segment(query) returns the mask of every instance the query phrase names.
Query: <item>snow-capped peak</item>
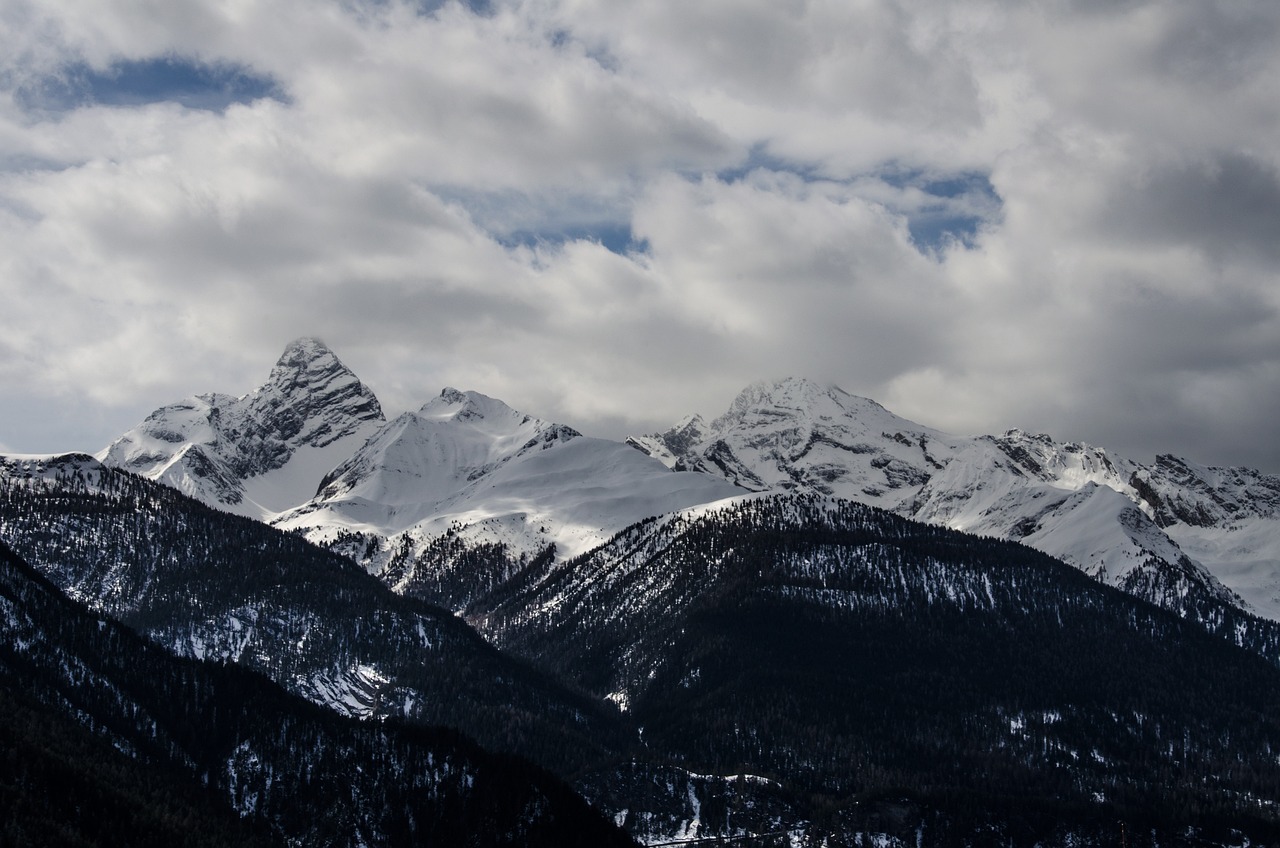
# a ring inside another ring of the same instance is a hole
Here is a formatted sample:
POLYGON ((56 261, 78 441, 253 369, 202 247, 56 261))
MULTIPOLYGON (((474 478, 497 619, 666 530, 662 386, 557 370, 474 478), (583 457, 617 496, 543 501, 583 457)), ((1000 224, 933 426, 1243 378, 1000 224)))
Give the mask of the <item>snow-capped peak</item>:
POLYGON ((416 414, 423 419, 442 422, 449 421, 467 424, 474 428, 483 429, 495 435, 513 432, 532 423, 534 429, 545 429, 549 425, 517 411, 501 401, 475 391, 463 391, 447 386, 440 394, 423 405, 416 414))
POLYGON ((204 502, 262 518, 300 502, 314 493, 323 474, 355 450, 385 417, 376 396, 317 338, 302 338, 289 343, 261 386, 239 398, 213 392, 161 407, 99 454, 104 463, 166 482, 204 502))
POLYGON ((513 458, 579 437, 578 431, 522 414, 498 400, 476 392, 462 391, 449 387, 416 412, 405 413, 378 429, 357 452, 326 476, 313 503, 301 507, 297 514, 309 515, 319 510, 348 509, 356 502, 363 517, 356 523, 400 530, 431 514, 434 509, 513 458))
POLYGON ((471 395, 476 393, 464 392, 452 387, 445 387, 438 396, 427 402, 420 410, 420 414, 427 416, 432 415, 432 410, 439 409, 455 410, 467 404, 471 395))
POLYGON ((895 415, 873 400, 848 393, 836 385, 819 383, 805 378, 790 377, 774 382, 757 382, 744 389, 735 399, 726 413, 711 422, 711 433, 720 437, 730 431, 746 429, 764 429, 774 431, 783 428, 793 429, 798 436, 806 436, 816 429, 838 429, 847 435, 869 435, 876 438, 885 433, 909 432, 942 435, 895 415))
POLYGON ((752 383, 736 397, 728 411, 698 431, 692 428, 673 439, 677 431, 629 439, 632 445, 678 469, 707 471, 753 490, 804 488, 895 508, 945 460, 950 437, 898 417, 875 402, 808 379, 791 377, 780 381, 752 383))
POLYGON ((262 386, 241 400, 247 414, 261 434, 299 445, 322 447, 354 431, 362 421, 384 421, 383 412, 377 398, 337 357, 324 343, 315 338, 302 338, 290 343, 262 386))
POLYGON ((793 416, 806 416, 819 406, 823 397, 829 394, 830 389, 804 378, 789 377, 779 381, 757 381, 744 388, 735 398, 728 411, 714 420, 711 425, 712 430, 720 431, 741 423, 766 410, 776 413, 789 413, 793 416))

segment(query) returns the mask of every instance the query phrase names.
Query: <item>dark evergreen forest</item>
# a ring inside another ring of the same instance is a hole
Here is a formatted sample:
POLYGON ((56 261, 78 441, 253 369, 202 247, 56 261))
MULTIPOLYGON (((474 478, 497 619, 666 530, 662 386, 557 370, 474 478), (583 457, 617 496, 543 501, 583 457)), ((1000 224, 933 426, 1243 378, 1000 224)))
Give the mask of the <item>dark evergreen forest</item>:
POLYGON ((558 779, 523 759, 489 754, 453 730, 347 719, 288 694, 262 676, 239 667, 177 659, 113 621, 100 618, 65 598, 12 552, 0 544, 0 596, 8 638, 0 650, 0 704, 7 705, 0 791, 5 799, 5 835, 11 844, 130 845, 295 843, 310 845, 380 845, 565 846, 628 845, 632 842, 558 779))
MULTIPOLYGON (((10 567, 51 598, 56 588, 94 607, 92 615, 62 599, 47 600, 30 639, 12 614, 3 668, 20 738, 6 750, 100 749, 82 785, 119 784, 158 824, 207 815, 209 843, 301 833, 320 841, 365 827, 421 844, 502 844, 453 841, 481 820, 552 822, 531 810, 563 809, 606 841, 617 836, 564 786, 525 760, 496 758, 484 749, 518 753, 557 773, 637 834, 677 832, 696 818, 700 835, 763 834, 748 844, 864 844, 893 837, 903 844, 1280 845, 1280 671, 1265 627, 1250 651, 1025 547, 911 522, 868 507, 811 495, 759 496, 726 508, 641 521, 587 555, 560 562, 552 549, 526 557, 447 534, 418 552, 405 548, 387 571, 399 595, 343 557, 261 524, 211 510, 166 487, 74 457, 42 475, 0 477, 0 536, 53 583, 10 567), (276 689, 266 678, 312 700, 332 699, 365 722, 347 720, 276 689), (418 781, 435 806, 387 793, 418 781), (173 659, 166 650, 209 658, 213 664, 173 659), (105 620, 116 616, 154 644, 105 620)), ((4 789, 29 808, 42 766, 4 789)), ((8 610, 31 592, 6 588, 8 610)), ((368 544, 351 535, 338 548, 368 544)))
POLYGON ((623 690, 648 747, 695 772, 761 775, 803 793, 820 810, 856 818, 887 796, 945 812, 955 831, 968 834, 997 819, 1007 835, 1032 840, 1066 821, 1093 828, 1126 821, 1129 829, 1227 838, 1239 826, 1265 842, 1280 837, 1275 801, 1280 798, 1280 673, 1264 659, 1023 546, 922 525, 855 504, 803 496, 757 499, 701 518, 648 521, 580 559, 525 572, 525 586, 476 614, 503 644, 601 696, 623 690), (528 615, 548 596, 559 601, 543 616, 528 615))

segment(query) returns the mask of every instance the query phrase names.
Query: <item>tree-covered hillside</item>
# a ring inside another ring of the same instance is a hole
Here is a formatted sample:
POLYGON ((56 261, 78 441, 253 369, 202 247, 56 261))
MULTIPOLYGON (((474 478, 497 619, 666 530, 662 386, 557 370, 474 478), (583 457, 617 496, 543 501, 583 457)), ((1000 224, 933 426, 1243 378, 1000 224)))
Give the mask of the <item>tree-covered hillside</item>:
POLYGON ((1280 837, 1280 671, 1264 660, 1026 547, 911 522, 870 507, 809 495, 746 500, 730 507, 642 523, 585 557, 526 570, 494 605, 473 608, 474 617, 501 645, 543 663, 595 694, 626 704, 650 749, 695 772, 760 775, 820 801, 814 809, 858 810, 859 805, 893 792, 944 810, 961 832, 998 819, 1011 835, 1036 838, 1060 823, 1127 822, 1131 829, 1222 834, 1240 826, 1260 840, 1280 837))
POLYGON ((446 609, 396 594, 345 559, 255 521, 209 508, 161 484, 102 466, 89 457, 73 455, 52 460, 10 464, 0 472, 0 537, 70 596, 130 626, 181 656, 229 661, 263 673, 291 692, 355 716, 404 718, 418 723, 456 727, 489 749, 522 754, 566 775, 613 758, 631 740, 614 709, 575 693, 524 663, 502 654, 446 609))
POLYGON ((255 840, 307 845, 622 846, 631 841, 559 780, 524 760, 490 754, 453 731, 344 718, 286 693, 260 675, 235 666, 177 659, 113 621, 98 617, 68 599, 0 543, 0 619, 6 637, 0 645, 0 703, 6 706, 0 795, 5 799, 5 836, 12 844, 121 845, 201 845, 250 844, 255 840))

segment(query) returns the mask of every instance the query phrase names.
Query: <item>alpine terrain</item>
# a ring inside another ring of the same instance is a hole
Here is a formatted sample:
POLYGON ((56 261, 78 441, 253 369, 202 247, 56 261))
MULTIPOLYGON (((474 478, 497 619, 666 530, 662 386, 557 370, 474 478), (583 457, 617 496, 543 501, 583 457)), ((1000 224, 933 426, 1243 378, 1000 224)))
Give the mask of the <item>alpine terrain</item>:
POLYGON ((873 401, 799 378, 748 386, 725 413, 708 424, 697 415, 663 433, 629 439, 629 444, 675 468, 699 470, 752 490, 813 491, 878 506, 907 517, 968 532, 1021 541, 1080 568, 1088 574, 1185 614, 1199 606, 1237 606, 1274 621, 1280 618, 1280 479, 1250 470, 1206 467, 1164 454, 1148 466, 1085 444, 1056 442, 1049 436, 1010 430, 999 436, 955 437, 900 418, 873 401))
POLYGON ((289 344, 262 387, 240 398, 214 393, 198 395, 156 410, 148 418, 105 450, 100 458, 109 465, 162 481, 207 503, 260 519, 299 503, 314 494, 316 478, 355 451, 385 418, 377 398, 317 339, 301 339, 289 344))
POLYGON ((175 816, 199 822, 209 844, 628 844, 687 844, 726 839, 739 846, 1280 845, 1280 478, 1160 456, 1152 465, 1037 434, 955 437, 900 418, 874 402, 798 378, 748 387, 718 419, 688 418, 667 432, 610 442, 530 415, 477 392, 449 389, 388 421, 375 395, 318 339, 292 342, 260 387, 242 396, 203 394, 158 410, 98 454, 0 457, 0 532, 4 561, 0 695, 16 719, 0 793, 23 809, 22 833, 43 832, 61 820, 85 842, 97 845, 91 820, 39 799, 54 775, 68 773, 89 810, 123 794, 119 820, 169 840, 175 816))

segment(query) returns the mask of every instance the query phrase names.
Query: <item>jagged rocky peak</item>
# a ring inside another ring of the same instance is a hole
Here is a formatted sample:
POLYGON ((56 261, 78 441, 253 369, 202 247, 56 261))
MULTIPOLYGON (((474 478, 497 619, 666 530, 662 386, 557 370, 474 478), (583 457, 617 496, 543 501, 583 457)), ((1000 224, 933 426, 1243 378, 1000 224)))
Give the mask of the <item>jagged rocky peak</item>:
POLYGON ((1211 527, 1242 520, 1280 518, 1280 477, 1264 474, 1252 469, 1203 466, 1169 454, 1160 454, 1152 466, 1139 469, 1130 481, 1153 510, 1157 523, 1165 527, 1178 523, 1196 527, 1211 527))
POLYGON ((262 385, 239 398, 217 393, 202 394, 162 407, 99 454, 104 463, 166 482, 207 503, 260 517, 301 501, 314 492, 321 475, 352 452, 385 418, 376 396, 317 338, 303 338, 290 342, 262 385), (262 479, 289 465, 289 471, 264 484, 262 479), (306 454, 306 462, 292 462, 300 451, 306 454))
POLYGON ((296 369, 305 368, 315 363, 325 360, 336 363, 337 358, 331 349, 318 337, 308 336, 295 339, 287 345, 276 365, 276 368, 287 367, 296 369))
POLYGON ((674 467, 684 457, 694 452, 696 448, 706 440, 710 433, 709 425, 701 415, 694 414, 686 417, 665 432, 626 437, 626 444, 653 458, 657 459, 669 468, 674 467))
POLYGON ((338 358, 320 339, 305 336, 290 343, 271 371, 266 383, 244 399, 250 416, 263 432, 281 440, 322 447, 352 433, 362 422, 386 420, 377 397, 338 358))
POLYGON ((1128 482, 1133 472, 1134 464, 1124 459, 1109 455, 1107 451, 1084 443, 1072 442, 1063 443, 1046 434, 1032 434, 1016 428, 990 440, 1029 477, 1047 482, 1066 484, 1074 488, 1090 482, 1132 495, 1132 489, 1128 482))
POLYGON ((706 438, 710 427, 700 414, 694 414, 682 420, 673 427, 661 435, 663 441, 675 454, 682 454, 706 438))

